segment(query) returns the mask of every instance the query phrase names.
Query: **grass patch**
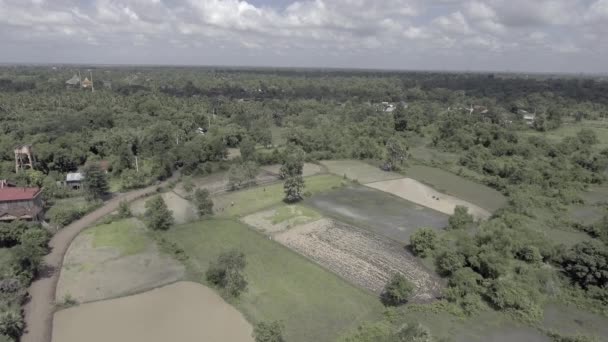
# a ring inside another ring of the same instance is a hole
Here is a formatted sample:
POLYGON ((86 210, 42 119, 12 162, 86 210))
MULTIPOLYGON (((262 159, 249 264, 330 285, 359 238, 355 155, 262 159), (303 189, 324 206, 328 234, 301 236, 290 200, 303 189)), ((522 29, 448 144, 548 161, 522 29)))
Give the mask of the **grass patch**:
POLYGON ((277 208, 273 216, 269 218, 273 224, 278 224, 298 217, 298 221, 308 222, 320 219, 322 216, 318 213, 310 208, 304 206, 298 205, 286 205, 277 208))
POLYGON ((10 274, 10 268, 12 256, 12 249, 10 248, 0 248, 0 276, 6 274, 10 274))
POLYGON ((421 182, 432 187, 438 191, 464 200, 490 211, 495 211, 506 204, 506 198, 499 192, 489 187, 472 181, 457 175, 441 169, 422 165, 413 165, 406 168, 404 172, 406 176, 421 182))
POLYGON ((357 160, 331 160, 329 161, 325 161, 319 162, 324 166, 332 173, 342 177, 346 175, 347 179, 356 180, 362 184, 380 181, 401 178, 403 177, 396 173, 382 171, 379 167, 365 163, 365 162, 357 160))
POLYGON ((375 296, 351 285, 342 279, 275 242, 271 241, 244 225, 231 220, 221 220, 213 219, 181 226, 164 233, 168 239, 175 242, 184 249, 189 257, 189 268, 196 280, 204 282, 204 273, 209 265, 221 252, 236 248, 246 255, 247 264, 245 271, 250 287, 234 304, 252 322, 280 320, 284 323, 287 341, 297 342, 312 341, 333 341, 341 334, 356 327, 361 322, 380 319, 383 308, 375 296))
MULTIPOLYGON (((283 183, 253 188, 241 191, 228 193, 217 197, 213 199, 215 205, 217 216, 222 217, 227 217, 242 216, 282 203, 284 196, 283 183), (223 211, 217 210, 219 208, 223 208, 223 211)), ((339 177, 331 175, 317 175, 319 176, 305 177, 305 191, 310 194, 314 194, 334 189, 343 185, 343 180, 339 177)))
POLYGON ((533 136, 539 136, 544 137, 553 142, 559 142, 565 137, 574 137, 582 129, 590 129, 596 133, 599 143, 593 146, 599 150, 608 148, 608 121, 598 120, 586 120, 578 123, 565 123, 557 129, 546 132, 528 131, 520 132, 520 135, 524 137, 533 136))
POLYGON ((135 219, 126 219, 113 222, 109 224, 104 224, 87 230, 87 233, 93 235, 93 248, 108 247, 115 248, 120 251, 121 256, 133 255, 142 252, 148 244, 147 238, 135 219))

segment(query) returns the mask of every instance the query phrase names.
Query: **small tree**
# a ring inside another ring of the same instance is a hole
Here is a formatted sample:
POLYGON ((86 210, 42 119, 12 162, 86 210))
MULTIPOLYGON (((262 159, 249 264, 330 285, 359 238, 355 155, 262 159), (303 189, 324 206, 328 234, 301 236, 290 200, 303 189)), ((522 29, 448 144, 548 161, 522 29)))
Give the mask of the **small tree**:
POLYGON ((414 286, 401 274, 396 273, 398 274, 394 274, 386 285, 381 295, 381 302, 386 306, 399 306, 405 304, 409 299, 414 290, 414 286))
POLYGON ((13 310, 8 310, 0 313, 0 334, 5 335, 12 338, 16 340, 20 337, 24 329, 25 325, 22 317, 20 313, 13 310))
POLYGON ((463 255, 453 251, 446 251, 439 256, 436 260, 437 271, 441 274, 447 276, 451 275, 459 269, 463 267, 465 263, 465 259, 463 255))
POLYGON ((194 188, 194 184, 192 178, 192 177, 187 176, 183 178, 182 186, 183 184, 183 189, 188 193, 192 192, 194 188))
POLYGON ((448 224, 450 229, 464 229, 470 226, 474 221, 473 216, 468 213, 468 208, 464 206, 458 205, 455 208, 454 213, 449 219, 448 224))
POLYGON ((239 148, 241 155, 242 160, 247 161, 251 161, 255 159, 255 141, 248 135, 242 139, 240 143, 239 148))
POLYGON ((147 201, 145 205, 146 209, 144 216, 145 216, 147 224, 150 229, 157 230, 166 230, 170 228, 174 223, 173 212, 169 210, 166 204, 161 196, 156 196, 151 199, 147 201))
POLYGON ((285 342, 283 335, 284 328, 281 322, 276 321, 272 322, 261 322, 255 325, 253 332, 253 336, 256 342, 285 342))
POLYGON ((109 188, 105 172, 101 168, 97 163, 91 163, 85 167, 84 171, 84 175, 83 186, 86 196, 88 200, 96 200, 100 199, 108 192, 109 188))
POLYGON ((197 189, 194 194, 194 201, 198 212, 200 216, 210 215, 213 214, 213 202, 207 189, 197 189))
POLYGON ((303 194, 305 186, 305 184, 302 176, 292 176, 285 179, 284 187, 285 199, 286 202, 291 203, 296 202, 302 199, 303 194))
POLYGON ((118 216, 121 218, 127 218, 132 216, 132 213, 130 209, 129 205, 127 201, 123 200, 124 201, 120 201, 118 208, 118 216))
POLYGON ((220 254, 217 261, 211 264, 206 273, 206 280, 226 291, 229 296, 238 297, 247 287, 247 281, 245 277, 242 273, 246 265, 245 257, 243 253, 235 250, 234 250, 220 254))
POLYGON ((423 258, 427 256, 432 251, 436 248, 438 237, 436 231, 431 228, 421 228, 414 233, 410 237, 410 246, 414 254, 415 254, 423 258))
POLYGON ((383 169, 387 171, 396 171, 400 170, 408 156, 408 148, 405 144, 402 139, 396 136, 392 136, 386 143, 386 161, 383 169))

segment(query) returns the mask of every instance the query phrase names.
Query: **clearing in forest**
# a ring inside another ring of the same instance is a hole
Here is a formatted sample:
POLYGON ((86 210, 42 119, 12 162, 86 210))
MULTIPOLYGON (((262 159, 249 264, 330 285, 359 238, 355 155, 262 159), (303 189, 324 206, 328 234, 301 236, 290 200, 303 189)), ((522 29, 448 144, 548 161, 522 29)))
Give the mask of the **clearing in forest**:
POLYGON ((413 203, 387 193, 363 186, 349 186, 337 190, 315 195, 303 202, 326 215, 362 228, 405 244, 409 243, 409 237, 417 228, 428 227, 440 229, 448 225, 448 216, 440 212, 413 203))
POLYGON ((141 342, 162 342, 173 341, 188 342, 213 341, 253 342, 252 328, 243 315, 225 301, 212 290, 199 284, 191 282, 181 282, 132 296, 82 305, 56 312, 53 322, 53 342, 97 342, 118 341, 141 342))
POLYGON ((248 280, 248 290, 241 295, 235 306, 252 322, 279 320, 285 325, 285 339, 290 342, 333 341, 346 332, 356 328, 360 324, 367 321, 374 321, 380 318, 384 309, 377 297, 368 292, 350 284, 343 279, 243 224, 230 220, 210 219, 181 226, 163 233, 163 236, 182 247, 188 256, 193 279, 204 279, 204 274, 210 263, 215 261, 220 253, 232 249, 238 249, 246 255, 246 265, 244 273, 248 280))
POLYGON ((454 213, 454 209, 458 205, 469 207, 469 212, 477 219, 487 219, 492 215, 489 211, 471 203, 449 195, 444 194, 422 183, 410 178, 401 178, 403 179, 390 180, 367 184, 365 185, 400 197, 412 202, 438 211, 450 215, 454 213))
POLYGON ((185 272, 184 266, 167 255, 160 253, 154 241, 148 237, 142 223, 135 219, 127 219, 91 228, 84 231, 76 237, 70 246, 65 256, 56 291, 56 303, 63 303, 68 296, 81 303, 117 297, 161 286, 181 279, 185 272))
POLYGON ((379 294, 392 274, 400 273, 406 276, 416 287, 412 298, 413 302, 426 302, 434 299, 440 294, 441 284, 438 278, 432 275, 422 266, 415 259, 401 244, 387 238, 329 219, 322 219, 295 227, 275 235, 274 239, 284 245, 313 260, 325 268, 339 275, 343 278, 356 285, 379 294))
POLYGON ((328 168, 329 172, 337 175, 341 177, 345 175, 348 179, 355 180, 363 184, 393 179, 403 178, 403 176, 397 173, 390 172, 386 172, 377 167, 358 160, 333 160, 329 161, 323 161, 319 163, 328 168))

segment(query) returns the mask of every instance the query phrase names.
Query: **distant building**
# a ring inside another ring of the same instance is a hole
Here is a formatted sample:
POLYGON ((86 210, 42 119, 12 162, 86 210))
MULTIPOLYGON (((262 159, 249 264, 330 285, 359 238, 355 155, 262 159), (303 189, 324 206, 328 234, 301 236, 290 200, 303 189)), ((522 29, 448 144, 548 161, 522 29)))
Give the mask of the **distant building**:
POLYGON ((80 87, 81 81, 80 76, 74 74, 72 78, 66 81, 66 85, 68 88, 71 87, 80 87))
POLYGON ((85 78, 82 82, 82 88, 89 89, 91 89, 93 86, 93 82, 86 77, 85 78))
POLYGON ((42 188, 9 187, 0 188, 0 222, 10 222, 15 220, 36 221, 40 221, 42 218, 43 208, 41 196, 42 192, 42 188))
POLYGON ((527 112, 529 111, 524 110, 520 110, 519 109, 518 114, 522 115, 522 117, 524 121, 527 124, 531 126, 534 122, 536 118, 536 114, 532 113, 527 112))
POLYGON ((73 189, 79 189, 81 186, 84 176, 81 172, 76 172, 74 173, 68 173, 66 177, 66 185, 73 189))

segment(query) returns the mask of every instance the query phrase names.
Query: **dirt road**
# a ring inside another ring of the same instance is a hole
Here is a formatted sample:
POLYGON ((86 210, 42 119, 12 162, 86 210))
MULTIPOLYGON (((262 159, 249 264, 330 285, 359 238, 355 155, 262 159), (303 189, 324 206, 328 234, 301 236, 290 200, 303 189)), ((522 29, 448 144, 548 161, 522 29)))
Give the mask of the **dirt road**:
POLYGON ((124 200, 130 201, 155 192, 157 188, 178 177, 177 173, 164 183, 133 191, 119 195, 106 202, 103 206, 65 227, 55 234, 49 243, 51 251, 44 259, 45 271, 31 285, 29 289, 30 301, 24 306, 26 330, 22 337, 20 342, 50 342, 52 335, 52 324, 55 307, 55 292, 64 256, 71 242, 81 231, 118 208, 119 203, 124 200))

